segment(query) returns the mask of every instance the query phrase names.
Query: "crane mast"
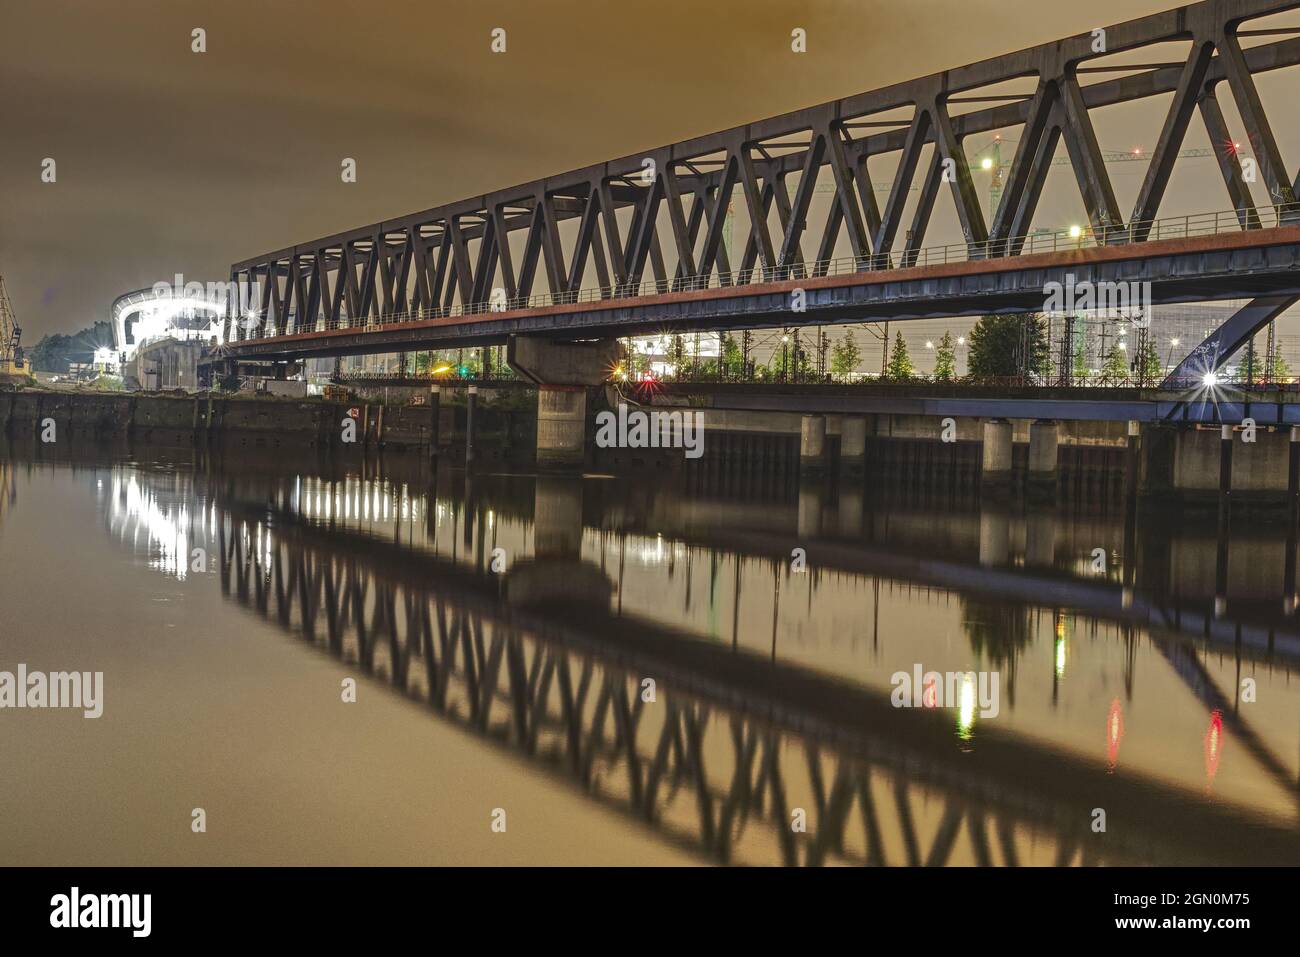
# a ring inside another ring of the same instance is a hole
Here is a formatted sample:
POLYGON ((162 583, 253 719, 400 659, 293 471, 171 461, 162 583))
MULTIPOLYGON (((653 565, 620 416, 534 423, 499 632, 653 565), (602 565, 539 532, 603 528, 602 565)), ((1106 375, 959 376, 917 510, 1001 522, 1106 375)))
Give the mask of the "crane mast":
POLYGON ((28 372, 20 343, 21 333, 5 285, 4 278, 0 274, 0 374, 20 375, 28 372))

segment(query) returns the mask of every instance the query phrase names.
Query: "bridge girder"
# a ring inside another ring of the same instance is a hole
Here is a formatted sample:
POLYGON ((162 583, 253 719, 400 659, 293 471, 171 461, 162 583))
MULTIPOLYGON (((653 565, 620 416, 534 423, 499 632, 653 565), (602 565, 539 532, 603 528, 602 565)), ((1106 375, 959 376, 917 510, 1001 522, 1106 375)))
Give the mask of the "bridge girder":
MULTIPOLYGON (((859 272, 880 272, 913 265, 924 243, 936 197, 946 184, 953 195, 971 261, 1020 255, 1057 142, 1063 142, 1095 236, 1104 246, 1145 241, 1160 210, 1164 188, 1193 116, 1199 111, 1212 134, 1225 128, 1216 95, 1225 82, 1241 117, 1278 222, 1291 222, 1300 177, 1289 178, 1255 84, 1255 74, 1300 64, 1300 37, 1243 49, 1239 31, 1249 20, 1300 7, 1300 0, 1206 0, 1106 28, 1104 50, 1096 50, 1096 33, 1088 33, 333 235, 245 260, 232 266, 231 279, 262 285, 256 313, 228 329, 227 341, 275 338, 287 333, 350 328, 360 333, 397 315, 432 320, 492 307, 514 312, 529 304, 537 286, 551 303, 576 302, 590 271, 595 271, 600 300, 625 300, 650 272, 657 293, 707 286, 740 286, 776 278, 818 279, 843 233, 859 272), (1099 108, 1173 94, 1138 200, 1126 223, 1103 163, 1090 115, 1099 108), (962 143, 970 135, 1012 127, 1023 129, 999 204, 986 222, 962 143), (1186 61, 1125 70, 1092 61, 1173 41, 1190 43, 1186 61), (1029 77, 1034 93, 962 114, 951 104, 980 100, 979 90, 1029 77), (723 241, 728 203, 738 190, 751 222, 734 265, 723 241), (899 154, 893 189, 880 207, 866 162, 873 156, 899 154), (821 222, 810 221, 813 184, 829 172, 834 194, 821 222), (903 217, 919 173, 921 196, 906 230, 903 217), (511 235, 524 234, 518 263, 511 235), (900 111, 911 111, 911 119, 878 119, 900 111), (792 197, 787 177, 798 173, 800 182, 792 197), (561 234, 561 223, 577 219, 577 228, 561 234), (769 225, 773 205, 780 228, 769 225)), ((1234 156, 1223 155, 1219 167, 1240 228, 1249 232, 1262 224, 1234 156)), ((546 321, 531 315, 517 332, 547 331, 546 321)), ((483 333, 467 332, 463 344, 483 341, 483 333)), ((359 342, 342 351, 367 352, 359 342)))

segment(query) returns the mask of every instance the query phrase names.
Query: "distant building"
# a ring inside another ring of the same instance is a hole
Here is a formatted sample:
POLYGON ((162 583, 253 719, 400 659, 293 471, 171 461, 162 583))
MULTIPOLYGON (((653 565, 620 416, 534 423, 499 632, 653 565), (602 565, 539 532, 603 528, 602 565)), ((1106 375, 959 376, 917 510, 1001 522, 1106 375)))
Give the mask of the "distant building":
POLYGON ((110 312, 112 339, 111 349, 102 349, 96 352, 95 363, 113 373, 120 373, 142 347, 163 340, 194 342, 211 345, 221 342, 224 337, 224 324, 227 305, 224 299, 213 299, 192 295, 159 295, 153 287, 124 294, 113 302, 110 312))
POLYGON ((150 391, 177 390, 195 391, 199 389, 198 364, 209 346, 200 340, 156 339, 133 350, 121 373, 125 385, 128 389, 150 391))

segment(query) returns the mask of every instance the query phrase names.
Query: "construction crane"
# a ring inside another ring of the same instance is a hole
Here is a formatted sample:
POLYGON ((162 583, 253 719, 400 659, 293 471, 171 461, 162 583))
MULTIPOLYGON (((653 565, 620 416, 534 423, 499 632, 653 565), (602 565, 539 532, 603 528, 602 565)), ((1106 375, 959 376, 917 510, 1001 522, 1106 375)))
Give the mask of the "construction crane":
POLYGON ((18 325, 5 285, 4 278, 0 274, 0 375, 25 375, 28 370, 20 343, 21 329, 18 325))
MULTIPOLYGON (((989 189, 989 217, 995 216, 1001 199, 1005 179, 1011 165, 1003 160, 1002 145, 1017 144, 1017 140, 997 136, 985 147, 973 154, 980 159, 979 168, 992 174, 989 189)), ((1150 152, 1140 147, 1127 151, 1102 150, 1101 155, 1105 164, 1150 161, 1150 152)), ((1211 149, 1185 149, 1177 152, 1177 158, 1207 158, 1215 155, 1211 149)), ((1057 156, 1050 163, 1051 167, 1069 165, 1071 161, 1068 156, 1057 156)))

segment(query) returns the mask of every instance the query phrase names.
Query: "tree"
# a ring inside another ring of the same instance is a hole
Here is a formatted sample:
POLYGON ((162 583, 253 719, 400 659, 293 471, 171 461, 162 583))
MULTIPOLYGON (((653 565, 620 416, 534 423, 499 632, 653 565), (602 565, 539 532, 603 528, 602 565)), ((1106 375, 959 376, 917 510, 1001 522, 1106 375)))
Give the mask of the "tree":
POLYGON ((1073 377, 1077 383, 1082 383, 1087 379, 1089 372, 1087 353, 1087 342, 1085 337, 1077 334, 1073 349, 1073 377))
POLYGON ((30 351, 31 368, 38 371, 60 373, 67 372, 70 337, 62 334, 50 334, 42 337, 30 351))
POLYGON ((1154 342, 1149 339, 1139 348, 1133 367, 1140 385, 1150 385, 1160 378, 1162 371, 1162 365, 1154 342))
POLYGON ((1255 344, 1255 338, 1253 335, 1248 341, 1241 361, 1238 368, 1238 377, 1248 382, 1253 382, 1262 378, 1262 370, 1255 344))
POLYGON ((939 343, 936 352, 934 372, 934 377, 937 381, 950 382, 955 378, 955 350, 954 341, 951 333, 946 331, 939 343))
POLYGON ((840 340, 833 345, 831 363, 831 370, 833 375, 845 381, 850 380, 861 359, 861 354, 853 333, 852 329, 848 329, 840 340))
POLYGON ((1106 355, 1101 372, 1103 381, 1109 384, 1118 384, 1127 381, 1129 374, 1129 367, 1125 351, 1117 342, 1106 355))
POLYGON ((720 344, 720 364, 724 375, 730 379, 741 379, 744 375, 744 366, 742 352, 740 347, 733 336, 729 332, 724 332, 721 337, 720 344))
POLYGON ((475 378, 480 376, 482 371, 481 364, 481 358, 474 349, 467 354, 463 350, 459 350, 456 359, 456 363, 452 371, 452 376, 463 378, 475 378))
POLYGON ((905 341, 901 332, 897 332, 894 344, 885 374, 887 378, 897 380, 906 380, 912 378, 915 374, 915 369, 910 359, 905 341))
POLYGON ((629 379, 636 381, 642 380, 649 369, 649 356, 629 338, 624 340, 624 350, 623 367, 629 379))
POLYGON ((45 335, 28 351, 33 370, 57 373, 66 373, 70 363, 89 363, 98 348, 112 345, 111 326, 106 320, 92 324, 71 335, 57 333, 45 335))
POLYGON ((817 364, 817 373, 819 377, 824 378, 826 374, 827 362, 827 353, 831 345, 830 340, 823 328, 819 326, 817 332, 816 358, 817 364))
POLYGON ((671 337, 667 359, 674 377, 679 379, 683 378, 686 372, 686 352, 684 339, 679 333, 671 337))
POLYGON ((807 381, 813 378, 814 369, 811 355, 796 335, 795 341, 796 373, 796 381, 807 381))
POLYGON ((1289 365, 1284 358, 1282 354, 1281 347, 1277 346, 1274 351, 1272 367, 1272 377, 1274 382, 1282 382, 1291 378, 1292 373, 1289 365))
POLYGON ((1042 317, 1035 314, 1019 315, 985 315, 978 320, 969 337, 968 369, 971 375, 980 378, 1004 378, 1024 376, 1032 372, 1040 374, 1050 359, 1046 326, 1042 317))

